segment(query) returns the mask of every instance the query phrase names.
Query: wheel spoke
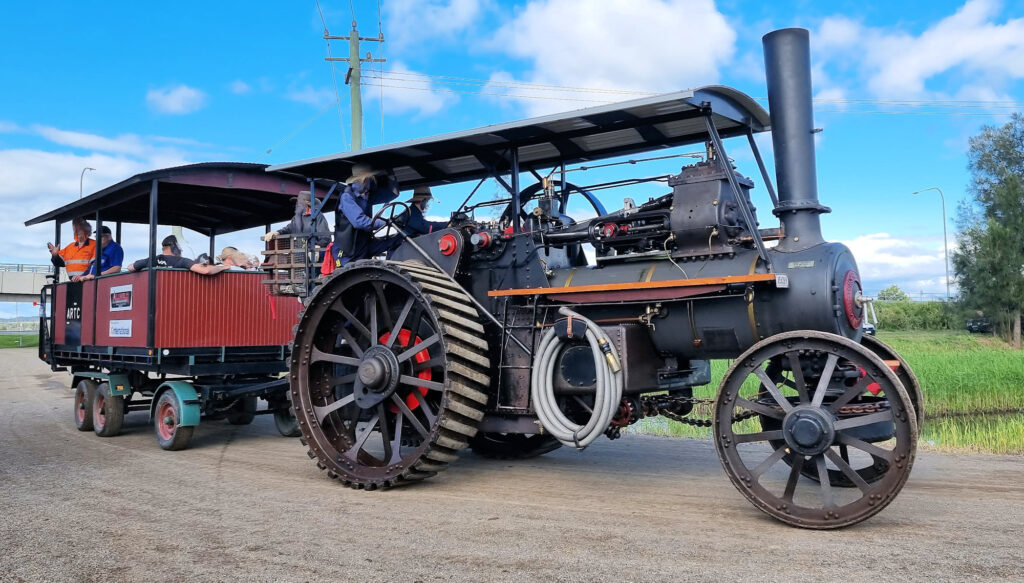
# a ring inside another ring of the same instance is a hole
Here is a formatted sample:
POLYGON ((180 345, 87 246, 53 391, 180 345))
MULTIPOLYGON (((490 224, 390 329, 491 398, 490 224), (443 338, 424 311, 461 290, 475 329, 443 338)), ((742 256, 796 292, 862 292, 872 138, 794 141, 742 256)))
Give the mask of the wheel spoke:
POLYGON ((784 413, 775 408, 756 401, 751 401, 741 397, 736 398, 736 406, 744 408, 774 419, 781 420, 784 418, 784 413))
MULTIPOLYGON (((363 353, 363 349, 362 348, 351 334, 343 326, 338 332, 348 346, 350 347, 357 357, 362 357, 363 353)), ((372 340, 370 344, 372 346, 372 340)))
POLYGON ((388 305, 383 287, 384 286, 383 282, 378 281, 374 281, 372 285, 375 291, 381 310, 381 315, 383 318, 384 327, 388 330, 394 330, 395 328, 392 323, 390 310, 390 306, 388 305))
POLYGON ((433 426, 438 416, 432 411, 428 402, 424 395, 416 395, 419 404, 419 408, 423 413, 429 426, 433 426))
POLYGON ((806 459, 802 454, 796 454, 791 465, 791 469, 783 495, 783 500, 789 503, 793 502, 794 493, 806 459))
POLYGON ((396 357, 399 363, 403 362, 436 343, 440 340, 440 335, 435 333, 431 336, 401 353, 396 357))
POLYGON ((891 409, 870 414, 838 420, 834 425, 836 431, 840 431, 851 428, 858 427, 878 422, 891 421, 893 418, 891 409))
POLYGON ((319 424, 322 423, 325 417, 331 413, 353 402, 354 400, 354 394, 350 394, 345 397, 325 406, 314 406, 314 414, 319 424))
POLYGON ((416 387, 423 387, 429 390, 442 391, 444 390, 444 384, 440 382, 426 380, 411 376, 405 375, 401 375, 399 379, 399 383, 405 385, 416 387))
POLYGON ((391 455, 387 463, 397 463, 401 458, 401 444, 404 422, 403 423, 404 414, 400 409, 395 415, 395 424, 394 435, 391 441, 391 455))
POLYGON ((837 438, 839 442, 863 451, 873 456, 891 463, 893 460, 893 452, 851 436, 842 433, 838 433, 837 438))
POLYGON ((380 335, 380 331, 378 325, 378 318, 376 297, 376 293, 371 292, 366 295, 364 299, 364 304, 368 313, 370 322, 369 330, 371 334, 371 346, 376 345, 380 335))
POLYGON ((815 390, 811 404, 816 407, 820 407, 824 399, 828 385, 830 384, 832 374, 838 361, 838 355, 834 354, 829 354, 827 361, 815 390))
POLYGON ((791 403, 785 397, 781 392, 775 382, 770 379, 765 371, 760 366, 756 366, 753 372, 760 380, 762 385, 780 406, 787 412, 793 408, 791 403))
POLYGON ((328 362, 353 366, 358 366, 360 362, 358 358, 348 357, 334 354, 326 353, 314 347, 311 354, 311 363, 322 362, 328 362))
POLYGON ((350 373, 352 374, 341 375, 337 375, 332 377, 329 382, 329 386, 333 387, 337 387, 339 385, 346 385, 354 382, 357 377, 357 373, 350 373))
POLYGON ((340 315, 361 334, 371 341, 374 340, 368 329, 350 312, 339 302, 337 302, 328 308, 340 315))
POLYGON ((573 398, 585 411, 591 415, 593 415, 593 410, 580 396, 574 395, 573 398))
POLYGON ((778 430, 765 431, 747 434, 734 434, 734 439, 737 444, 775 440, 784 440, 783 431, 780 429, 778 430))
POLYGON ((416 373, 439 366, 444 366, 448 360, 443 356, 436 356, 426 361, 413 363, 413 372, 416 373))
POLYGON ((383 449, 383 459, 388 460, 392 458, 392 448, 393 444, 390 435, 390 430, 388 426, 387 415, 387 408, 384 402, 378 403, 377 414, 381 420, 380 425, 380 430, 383 449))
POLYGON ((863 478, 858 472, 854 470, 844 458, 831 449, 827 449, 825 454, 840 470, 846 476, 865 494, 869 492, 872 488, 863 478))
MULTIPOLYGON (((411 309, 415 302, 415 298, 410 295, 405 304, 400 314, 396 320, 395 325, 390 327, 391 333, 385 345, 387 348, 391 348, 399 334, 411 309)), ((410 342, 414 342, 415 338, 414 336, 410 335, 410 342)))
POLYGON ((419 434, 425 439, 429 439, 429 432, 415 416, 401 397, 396 394, 392 394, 391 399, 410 422, 419 434))
POLYGON ((751 474, 756 482, 762 474, 781 459, 783 458, 786 453, 786 447, 782 446, 775 450, 772 455, 765 459, 756 467, 750 471, 751 474))
POLYGON ((830 508, 835 506, 831 488, 831 481, 828 474, 826 462, 824 456, 820 455, 815 458, 818 475, 818 479, 822 495, 824 507, 830 508))
POLYGON ((801 404, 806 404, 810 401, 807 391, 807 384, 803 374, 802 366, 799 360, 799 356, 797 352, 791 352, 787 354, 794 378, 795 389, 798 392, 801 404))
POLYGON ((375 414, 367 424, 357 435, 355 442, 344 454, 351 459, 356 460, 359 451, 361 450, 367 439, 377 425, 380 419, 379 415, 375 414))

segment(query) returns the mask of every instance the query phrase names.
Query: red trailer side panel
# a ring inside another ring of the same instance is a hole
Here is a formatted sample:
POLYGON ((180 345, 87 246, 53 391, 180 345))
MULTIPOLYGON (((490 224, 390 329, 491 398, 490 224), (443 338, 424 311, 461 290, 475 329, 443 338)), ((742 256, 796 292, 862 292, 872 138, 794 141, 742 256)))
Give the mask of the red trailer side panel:
POLYGON ((297 320, 301 304, 293 298, 270 296, 261 282, 266 276, 261 272, 224 272, 211 276, 203 276, 191 272, 162 270, 157 273, 156 348, 285 345, 292 340, 292 329, 297 320))
POLYGON ((113 276, 100 278, 94 282, 86 282, 83 296, 88 296, 87 306, 91 308, 93 283, 97 285, 97 299, 95 311, 96 323, 96 339, 94 344, 100 346, 131 347, 146 347, 146 339, 148 288, 148 276, 145 272, 131 273, 126 272, 113 276))

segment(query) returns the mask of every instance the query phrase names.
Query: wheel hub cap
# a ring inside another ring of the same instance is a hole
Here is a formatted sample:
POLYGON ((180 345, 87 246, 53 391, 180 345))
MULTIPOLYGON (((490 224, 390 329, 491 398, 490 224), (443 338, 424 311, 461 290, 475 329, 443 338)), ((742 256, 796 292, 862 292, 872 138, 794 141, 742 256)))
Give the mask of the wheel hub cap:
POLYGON ((388 398, 397 387, 400 375, 399 363, 395 354, 389 349, 383 346, 378 345, 371 347, 364 352, 357 370, 357 376, 359 380, 354 391, 356 404, 364 409, 373 407, 388 398))
POLYGON ((822 453, 832 445, 835 437, 835 417, 830 413, 819 407, 805 406, 795 408, 787 414, 783 422, 783 435, 788 446, 796 452, 805 455, 817 455, 822 453))

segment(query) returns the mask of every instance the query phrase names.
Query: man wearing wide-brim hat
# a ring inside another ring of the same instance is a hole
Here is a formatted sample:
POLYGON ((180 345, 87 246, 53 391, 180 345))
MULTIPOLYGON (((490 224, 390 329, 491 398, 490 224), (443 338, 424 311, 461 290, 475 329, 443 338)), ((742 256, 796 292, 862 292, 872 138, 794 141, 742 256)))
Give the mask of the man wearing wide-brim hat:
POLYGON ((386 221, 379 219, 375 223, 372 218, 374 205, 389 203, 398 197, 399 191, 395 178, 373 168, 367 164, 358 163, 353 165, 352 174, 345 182, 346 186, 342 192, 338 210, 335 214, 335 227, 333 252, 336 267, 341 267, 354 260, 370 257, 386 249, 392 242, 383 240, 374 240, 372 232, 387 225, 386 221))
POLYGON ((403 213, 397 217, 396 221, 410 237, 430 233, 437 230, 447 228, 448 223, 439 221, 429 221, 425 219, 424 214, 433 198, 430 188, 426 186, 418 186, 414 189, 412 197, 408 200, 409 206, 409 211, 403 213))

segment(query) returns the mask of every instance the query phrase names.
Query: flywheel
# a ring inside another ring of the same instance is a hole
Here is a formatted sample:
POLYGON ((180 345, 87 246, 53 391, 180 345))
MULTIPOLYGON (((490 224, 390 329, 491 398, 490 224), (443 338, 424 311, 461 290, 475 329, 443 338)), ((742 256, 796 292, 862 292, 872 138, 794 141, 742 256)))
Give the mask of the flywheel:
POLYGON ((290 363, 290 391, 303 442, 309 448, 308 455, 332 477, 351 487, 368 489, 387 488, 430 477, 447 468, 475 435, 487 401, 490 361, 479 314, 463 290, 440 272, 419 262, 358 261, 333 275, 308 301, 297 327, 290 363))

